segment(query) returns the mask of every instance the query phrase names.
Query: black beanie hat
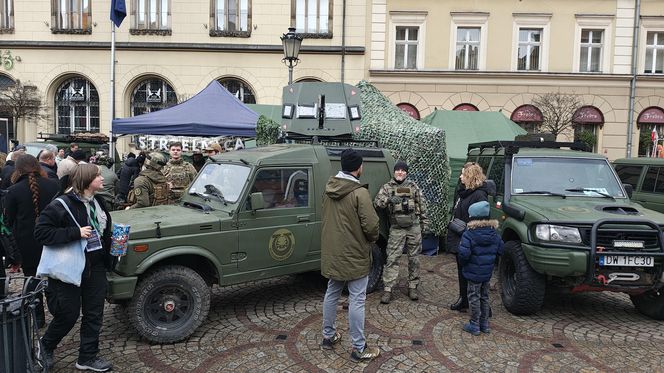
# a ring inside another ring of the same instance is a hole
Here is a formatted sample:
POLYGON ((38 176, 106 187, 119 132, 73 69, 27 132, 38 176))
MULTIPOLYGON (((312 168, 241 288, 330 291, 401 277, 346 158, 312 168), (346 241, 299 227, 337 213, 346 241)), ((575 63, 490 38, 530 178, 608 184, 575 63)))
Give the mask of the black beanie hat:
POLYGON ((86 155, 85 151, 81 149, 77 149, 71 153, 71 157, 75 160, 79 161, 83 161, 86 159, 86 155))
POLYGON ((352 172, 358 170, 362 164, 363 160, 361 155, 356 151, 350 148, 344 150, 341 154, 341 163, 342 171, 348 172, 352 172))
POLYGON ((405 171, 407 174, 408 170, 408 166, 406 162, 402 160, 399 160, 395 163, 393 171, 401 170, 405 171))

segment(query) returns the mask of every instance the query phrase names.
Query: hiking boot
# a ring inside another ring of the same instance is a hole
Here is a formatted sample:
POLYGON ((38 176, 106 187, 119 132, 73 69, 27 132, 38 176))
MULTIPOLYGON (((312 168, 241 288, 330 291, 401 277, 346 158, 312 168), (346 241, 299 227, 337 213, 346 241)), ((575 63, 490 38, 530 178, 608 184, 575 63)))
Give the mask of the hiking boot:
POLYGON ((321 343, 321 348, 330 350, 334 348, 334 344, 335 346, 341 339, 341 333, 337 332, 336 332, 334 336, 330 338, 323 338, 322 342, 321 343))
POLYGON ((460 297, 455 303, 450 305, 450 309, 456 311, 463 312, 467 311, 468 307, 468 303, 467 299, 464 299, 460 297))
POLYGON ((482 333, 489 334, 490 332, 490 328, 488 323, 486 324, 481 324, 479 328, 482 333))
POLYGON ((384 291, 381 298, 380 303, 384 304, 388 304, 391 302, 392 296, 392 295, 391 291, 384 291))
POLYGON ((412 301, 416 301, 419 299, 418 292, 416 288, 409 288, 409 292, 408 293, 409 297, 412 301))
POLYGON ((478 325, 475 325, 469 322, 469 323, 464 324, 463 329, 465 331, 473 335, 473 336, 477 336, 480 335, 480 330, 478 325))
POLYGON ((36 355, 37 361, 40 367, 47 369, 45 370, 50 370, 53 368, 54 364, 53 351, 49 351, 43 344, 41 337, 37 344, 37 351, 36 355))
POLYGON ((380 355, 380 349, 377 347, 369 347, 365 344, 365 349, 361 352, 357 349, 353 348, 351 354, 351 360, 354 362, 367 361, 367 362, 372 360, 380 355))
POLYGON ((75 365, 77 369, 82 370, 91 370, 97 372, 104 372, 108 371, 112 369, 112 364, 108 361, 98 356, 84 362, 77 361, 75 365))

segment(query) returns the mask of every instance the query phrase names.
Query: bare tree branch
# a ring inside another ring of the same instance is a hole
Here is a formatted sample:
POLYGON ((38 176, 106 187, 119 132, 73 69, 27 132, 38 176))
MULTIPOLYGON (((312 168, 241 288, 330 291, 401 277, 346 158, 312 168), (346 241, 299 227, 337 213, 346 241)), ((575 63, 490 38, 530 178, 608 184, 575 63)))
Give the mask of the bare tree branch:
POLYGON ((541 128, 551 133, 556 137, 560 134, 572 128, 574 114, 582 105, 581 101, 578 96, 573 95, 549 92, 538 96, 533 99, 533 104, 539 108, 543 115, 543 120, 541 128))
POLYGON ((18 121, 22 118, 35 120, 46 119, 48 116, 42 112, 43 107, 42 96, 36 86, 17 81, 14 85, 7 86, 0 89, 0 112, 4 112, 9 114, 18 121))

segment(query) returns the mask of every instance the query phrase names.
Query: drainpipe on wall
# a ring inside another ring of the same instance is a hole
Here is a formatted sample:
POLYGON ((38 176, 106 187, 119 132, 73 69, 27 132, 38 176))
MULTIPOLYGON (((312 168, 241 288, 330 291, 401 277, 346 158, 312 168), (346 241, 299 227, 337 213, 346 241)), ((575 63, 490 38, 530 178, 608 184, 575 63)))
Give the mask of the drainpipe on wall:
POLYGON ((345 79, 345 52, 346 43, 345 45, 346 21, 346 0, 343 0, 342 24, 342 34, 341 57, 341 83, 344 83, 345 79))
POLYGON ((633 31, 632 56, 631 67, 631 74, 629 104, 628 117, 627 142, 626 157, 631 159, 632 153, 633 134, 634 108, 635 95, 637 75, 637 59, 639 35, 640 17, 640 0, 635 0, 634 22, 633 31))

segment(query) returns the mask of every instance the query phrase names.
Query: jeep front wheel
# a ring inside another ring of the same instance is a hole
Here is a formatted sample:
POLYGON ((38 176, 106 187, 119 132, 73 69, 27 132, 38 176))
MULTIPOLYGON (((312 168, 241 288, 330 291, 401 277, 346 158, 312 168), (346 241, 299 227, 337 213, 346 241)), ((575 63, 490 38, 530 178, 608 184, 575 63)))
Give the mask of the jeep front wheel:
POLYGON ((210 289, 200 275, 192 269, 182 266, 165 266, 150 273, 139 282, 135 295, 129 303, 128 311, 130 321, 141 336, 153 342, 162 343, 172 343, 180 341, 190 336, 201 324, 207 317, 210 306, 210 289))
POLYGON ((528 262, 519 241, 508 241, 505 245, 505 251, 500 260, 499 269, 499 279, 501 286, 501 295, 502 303, 509 312, 516 315, 528 315, 536 313, 543 305, 546 283, 544 276, 534 271, 528 262))
POLYGON ((379 289, 382 282, 383 269, 385 261, 385 257, 381 249, 377 244, 373 243, 372 246, 372 263, 369 275, 367 287, 366 292, 371 293, 379 289))
POLYGON ((656 320, 664 320, 664 290, 660 289, 660 291, 649 291, 639 295, 630 295, 630 298, 636 309, 642 314, 656 320))

